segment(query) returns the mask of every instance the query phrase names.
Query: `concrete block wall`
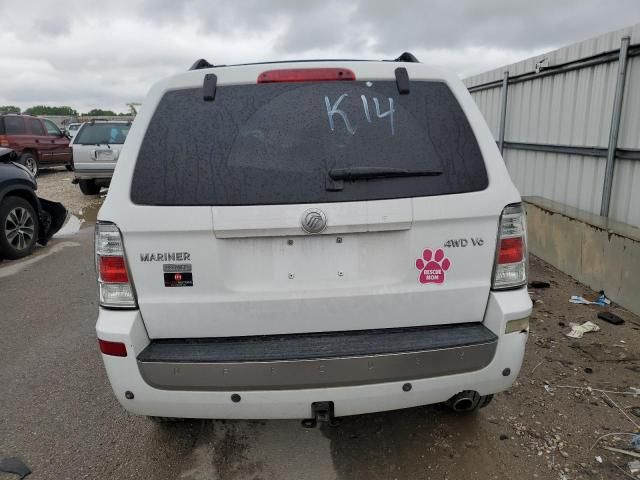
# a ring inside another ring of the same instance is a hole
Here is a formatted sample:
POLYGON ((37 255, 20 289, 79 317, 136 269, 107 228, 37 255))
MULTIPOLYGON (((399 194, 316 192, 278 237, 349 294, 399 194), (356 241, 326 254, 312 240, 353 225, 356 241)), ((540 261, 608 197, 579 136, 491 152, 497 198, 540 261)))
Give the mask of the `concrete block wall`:
MULTIPOLYGON (((603 290, 610 299, 636 314, 640 314, 640 229, 579 210, 562 204, 538 197, 524 197, 527 212, 529 248, 530 252, 597 291, 603 290)), ((574 292, 577 296, 583 292, 574 292)))

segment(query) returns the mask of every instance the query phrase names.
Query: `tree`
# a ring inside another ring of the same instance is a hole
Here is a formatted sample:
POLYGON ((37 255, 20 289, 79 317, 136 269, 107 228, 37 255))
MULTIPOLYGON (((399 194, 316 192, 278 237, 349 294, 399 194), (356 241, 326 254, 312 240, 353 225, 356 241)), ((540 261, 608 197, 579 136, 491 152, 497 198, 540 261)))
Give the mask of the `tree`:
POLYGON ((118 115, 114 112, 110 110, 104 110, 95 108, 82 115, 89 116, 116 116, 118 115))
POLYGON ((0 106, 0 112, 5 113, 17 113, 17 114, 21 113, 21 109, 19 107, 15 106, 8 105, 6 106, 0 106))
POLYGON ((68 106, 55 106, 37 105, 29 108, 25 110, 25 113, 31 115, 52 115, 71 116, 75 116, 79 115, 77 111, 68 106))

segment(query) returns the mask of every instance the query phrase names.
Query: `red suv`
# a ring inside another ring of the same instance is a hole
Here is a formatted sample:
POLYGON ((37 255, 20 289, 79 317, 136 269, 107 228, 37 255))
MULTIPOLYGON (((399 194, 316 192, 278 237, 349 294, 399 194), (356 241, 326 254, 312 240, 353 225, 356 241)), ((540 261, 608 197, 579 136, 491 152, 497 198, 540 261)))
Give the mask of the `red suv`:
POLYGON ((0 147, 12 148, 19 156, 18 161, 25 166, 36 176, 38 169, 51 166, 63 165, 72 170, 72 150, 69 145, 69 138, 50 120, 27 115, 5 114, 0 116, 0 147))

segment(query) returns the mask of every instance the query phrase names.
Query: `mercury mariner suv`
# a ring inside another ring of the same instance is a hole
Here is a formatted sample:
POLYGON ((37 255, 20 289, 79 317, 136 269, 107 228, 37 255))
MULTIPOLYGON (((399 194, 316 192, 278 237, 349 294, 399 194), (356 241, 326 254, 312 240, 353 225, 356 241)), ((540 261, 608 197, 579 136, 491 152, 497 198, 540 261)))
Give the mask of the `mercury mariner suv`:
POLYGON ((487 125, 463 84, 452 74, 418 63, 410 53, 392 61, 315 61, 216 66, 200 59, 189 71, 161 81, 151 89, 121 151, 107 198, 99 213, 95 236, 100 310, 96 328, 103 360, 115 395, 127 411, 152 417, 241 419, 300 418, 309 426, 334 417, 445 402, 456 411, 472 411, 487 404, 495 393, 510 388, 521 368, 532 306, 526 290, 527 266, 525 219, 523 207, 487 125))

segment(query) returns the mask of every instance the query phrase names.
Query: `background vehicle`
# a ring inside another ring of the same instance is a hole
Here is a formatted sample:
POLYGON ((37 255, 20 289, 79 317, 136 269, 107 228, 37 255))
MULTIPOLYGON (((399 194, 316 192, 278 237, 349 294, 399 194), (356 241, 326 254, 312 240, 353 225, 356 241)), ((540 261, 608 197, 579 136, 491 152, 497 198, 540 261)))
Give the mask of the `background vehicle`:
POLYGON ((68 135, 71 139, 75 136, 82 125, 82 123, 71 123, 66 127, 66 131, 68 135))
POLYGON ((453 75, 418 63, 407 53, 393 61, 318 61, 214 67, 202 60, 190 71, 154 85, 123 149, 106 201, 99 213, 95 240, 101 306, 96 328, 109 378, 117 398, 130 412, 161 417, 235 418, 306 418, 308 426, 320 419, 448 401, 454 411, 474 411, 514 382, 523 358, 531 306, 526 287, 526 234, 523 208, 488 127, 463 84, 453 75))
POLYGON ((75 179, 78 183, 81 190, 85 195, 96 195, 103 186, 108 187, 121 150, 132 123, 128 121, 105 121, 93 120, 83 124, 72 141, 74 160, 75 179))
POLYGON ((66 210, 61 204, 36 197, 37 185, 34 176, 27 168, 15 162, 17 155, 12 149, 0 148, 0 258, 16 259, 29 255, 35 246, 36 242, 45 245, 53 234, 60 229, 66 218, 66 210))
POLYGON ((70 169, 72 164, 72 152, 69 146, 69 140, 57 126, 52 121, 27 115, 3 114, 0 118, 0 147, 9 148, 15 151, 18 155, 18 161, 29 169, 36 176, 39 168, 63 165, 70 169))

